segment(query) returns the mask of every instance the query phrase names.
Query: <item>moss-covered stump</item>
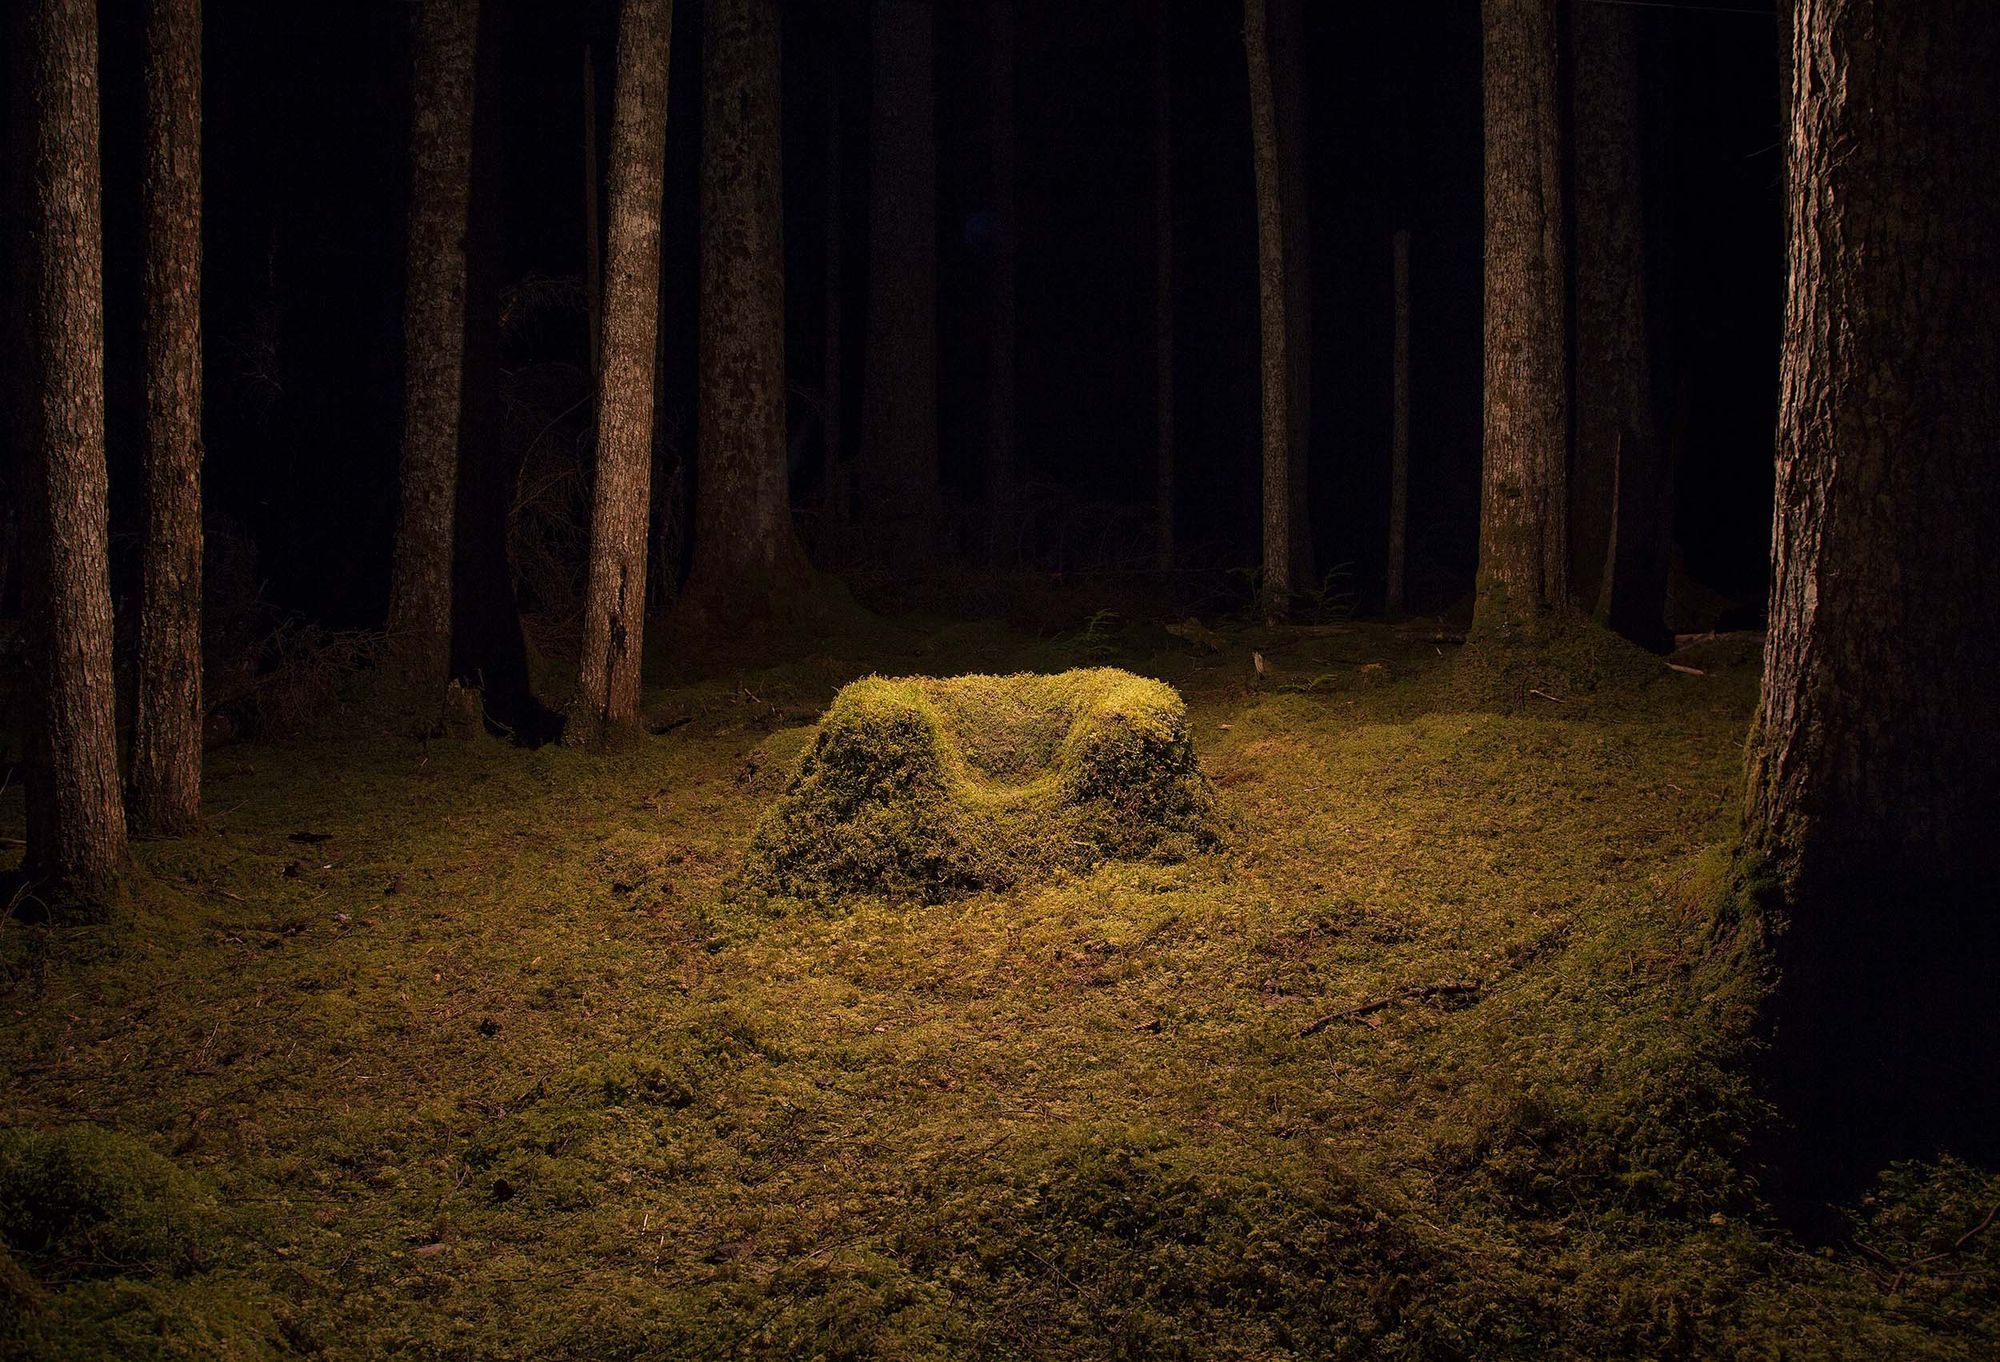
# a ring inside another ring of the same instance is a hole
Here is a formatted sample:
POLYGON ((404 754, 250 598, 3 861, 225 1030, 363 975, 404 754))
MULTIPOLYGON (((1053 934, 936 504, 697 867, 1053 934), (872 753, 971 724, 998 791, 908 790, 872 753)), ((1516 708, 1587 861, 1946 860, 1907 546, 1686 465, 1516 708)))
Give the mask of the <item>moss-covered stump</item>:
POLYGON ((743 881, 772 894, 825 901, 860 895, 929 902, 1008 886, 1057 869, 1081 870, 1104 860, 1178 860, 1212 843, 1212 793, 1197 764, 1183 701, 1169 685, 1119 670, 1099 667, 1048 675, 868 678, 841 689, 782 795, 754 833, 743 881))

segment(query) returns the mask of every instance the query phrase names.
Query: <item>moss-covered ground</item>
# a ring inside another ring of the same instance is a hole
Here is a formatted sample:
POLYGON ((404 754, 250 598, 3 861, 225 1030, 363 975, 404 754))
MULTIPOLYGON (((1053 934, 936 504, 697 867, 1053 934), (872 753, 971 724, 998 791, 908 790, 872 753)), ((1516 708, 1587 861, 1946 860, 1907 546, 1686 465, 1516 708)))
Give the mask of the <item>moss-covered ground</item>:
POLYGON ((2000 1182, 1956 1163, 1895 1170, 1840 1243, 1808 1250, 1774 1227, 1741 1152, 1759 1112, 1737 1075, 1755 977, 1725 902, 1755 650, 1725 640, 1664 667, 1470 677, 1450 646, 1376 627, 1260 632, 1091 627, 1037 640, 1004 628, 903 622, 780 656, 707 655, 647 694, 652 733, 608 754, 382 738, 229 748, 211 754, 205 834, 141 847, 130 906, 107 927, 0 927, 0 1125, 31 1130, 0 1145, 0 1351, 46 1356, 422 1358, 1179 1358, 1988 1357, 2000 1346, 2000 1236, 1983 1230, 2000 1182), (930 906, 770 902, 731 891, 749 841, 839 685, 870 673, 951 675, 1110 664, 1166 680, 1186 697, 1225 845, 1175 865, 1117 864, 930 906))

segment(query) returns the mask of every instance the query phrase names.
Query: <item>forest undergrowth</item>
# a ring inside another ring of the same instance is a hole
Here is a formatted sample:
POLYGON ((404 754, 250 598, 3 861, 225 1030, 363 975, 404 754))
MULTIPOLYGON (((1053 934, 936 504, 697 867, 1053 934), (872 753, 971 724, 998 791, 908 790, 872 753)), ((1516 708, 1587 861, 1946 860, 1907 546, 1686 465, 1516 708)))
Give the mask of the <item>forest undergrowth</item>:
MULTIPOLYGON (((0 926, 0 1351, 27 1357, 199 1358, 1978 1358, 2000 1351, 2000 1179, 1952 1161, 1890 1169, 1835 1244, 1802 1246, 1765 1209, 1745 1150, 1765 1114, 1740 1077, 1759 978, 1726 904, 1756 647, 1725 637, 1656 663, 1489 667, 1419 628, 1168 628, 1101 617, 1051 633, 908 618, 768 654, 749 647, 656 667, 645 735, 608 754, 386 737, 236 745, 211 752, 203 835, 140 846, 129 906, 104 927, 0 926), (1178 864, 1111 864, 936 905, 811 905, 738 892, 745 848, 837 688, 856 677, 1121 666, 1179 688, 1218 803, 1224 846, 1178 864)), ((0 818, 18 846, 19 791, 6 792, 0 818)))

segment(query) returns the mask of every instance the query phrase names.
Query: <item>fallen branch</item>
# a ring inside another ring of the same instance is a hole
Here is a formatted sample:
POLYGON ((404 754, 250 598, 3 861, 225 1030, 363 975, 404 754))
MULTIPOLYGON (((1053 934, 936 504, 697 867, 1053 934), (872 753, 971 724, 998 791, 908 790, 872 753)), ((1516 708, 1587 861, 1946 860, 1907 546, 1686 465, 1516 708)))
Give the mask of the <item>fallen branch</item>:
POLYGON ((1426 1000, 1435 998, 1476 997, 1482 990, 1482 985, 1476 981, 1412 986, 1321 1017, 1309 1023, 1296 1034, 1301 1038, 1308 1037, 1339 1021, 1359 1020, 1402 1002, 1426 1000))
POLYGON ((1676 663, 1670 662, 1664 663, 1669 670, 1679 673, 1696 676, 1704 676, 1708 673, 1703 669, 1676 663))

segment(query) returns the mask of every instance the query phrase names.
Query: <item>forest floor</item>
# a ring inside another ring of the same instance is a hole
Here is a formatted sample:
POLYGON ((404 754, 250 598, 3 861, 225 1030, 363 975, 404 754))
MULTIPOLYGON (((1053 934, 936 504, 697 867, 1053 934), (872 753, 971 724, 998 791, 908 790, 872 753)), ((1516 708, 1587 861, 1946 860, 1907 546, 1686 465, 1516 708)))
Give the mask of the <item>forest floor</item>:
MULTIPOLYGON (((1723 903, 1756 670, 1755 644, 1729 638, 1615 674, 1480 676, 1457 648, 1376 625, 1180 636, 1102 617, 1059 634, 908 618, 769 655, 704 656, 646 693, 653 733, 612 754, 386 738, 236 745, 210 754, 206 832, 191 841, 141 844, 130 907, 102 928, 0 927, 0 1126, 122 1131, 188 1176, 97 1199, 163 1214, 177 1249, 56 1259, 26 1241, 0 1264, 0 1352, 77 1357, 582 1358, 1180 1358, 1989 1357, 2000 1353, 2000 1235, 1979 1233, 2000 1181, 1954 1162, 1895 1170, 1833 1247, 1801 1247, 1763 1209, 1741 1153, 1760 1112, 1737 1075, 1754 988, 1723 903), (1224 849, 1180 865, 1122 865, 935 907, 772 905, 729 892, 753 827, 837 686, 860 675, 1056 669, 1125 665, 1181 689, 1226 821, 1224 849)), ((0 1223, 23 1198, 0 1144, 0 1223)), ((18 840, 19 792, 0 803, 0 826, 18 840)))

